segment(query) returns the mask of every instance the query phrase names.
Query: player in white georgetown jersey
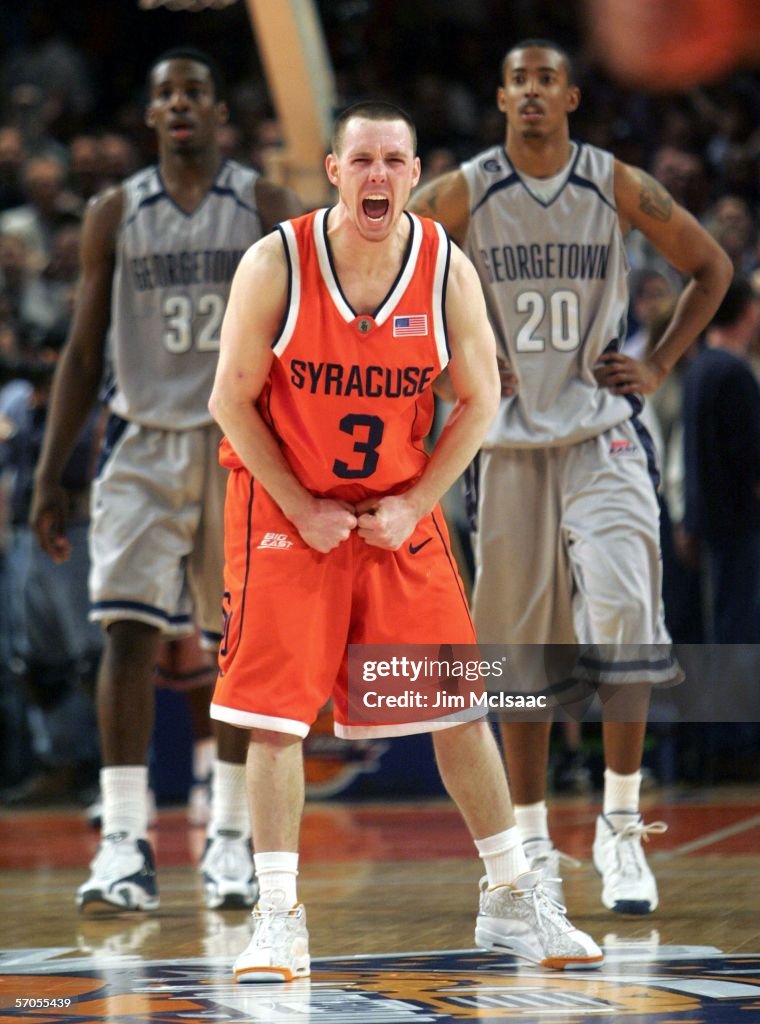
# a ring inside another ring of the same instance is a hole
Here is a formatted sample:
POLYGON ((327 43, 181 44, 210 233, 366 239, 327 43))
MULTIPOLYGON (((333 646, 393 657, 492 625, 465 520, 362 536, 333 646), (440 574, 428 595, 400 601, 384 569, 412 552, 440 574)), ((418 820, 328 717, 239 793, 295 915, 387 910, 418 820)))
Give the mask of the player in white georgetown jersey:
MULTIPOLYGON (((88 880, 76 892, 80 911, 153 910, 159 903, 152 850, 148 841, 147 758, 153 723, 153 672, 161 639, 197 628, 215 646, 221 634, 223 504, 226 475, 216 460, 220 433, 206 409, 218 358, 220 328, 231 281, 241 254, 279 221, 302 211, 296 197, 248 169, 220 157, 216 130, 228 117, 221 77, 213 61, 204 52, 180 47, 164 54, 151 65, 146 123, 157 132, 159 162, 92 200, 83 225, 81 281, 69 337, 56 372, 44 445, 37 469, 32 518, 42 547, 58 562, 69 556, 60 481, 67 455, 102 386, 107 352, 114 380, 108 396, 111 413, 92 502, 90 591, 93 617, 103 623, 107 637, 97 688, 101 748, 102 840, 88 880)), ((217 731, 218 754, 213 771, 213 801, 202 868, 209 907, 251 906, 256 890, 244 780, 247 737, 229 726, 217 731)))
MULTIPOLYGON (((427 185, 412 199, 412 209, 440 220, 470 255, 478 270, 502 353, 503 402, 480 456, 473 611, 480 642, 511 644, 516 670, 537 675, 537 685, 589 673, 603 698, 603 732, 606 764, 603 813, 598 817, 593 852, 605 907, 621 912, 648 913, 658 906, 657 886, 643 855, 641 839, 665 826, 644 824, 639 813, 640 770, 650 686, 679 678, 662 619, 658 508, 653 448, 635 414, 711 317, 731 280, 730 261, 697 222, 651 177, 592 146, 570 140, 568 117, 581 101, 570 61, 564 50, 546 40, 528 40, 512 48, 504 58, 497 102, 506 119, 506 140, 427 185), (631 227, 640 230, 688 281, 656 351, 640 362, 621 353, 628 296, 624 236, 631 227), (569 645, 574 659, 579 644, 584 659, 547 671, 540 645, 569 645)), ((559 899, 559 855, 549 836, 545 798, 550 722, 501 722, 517 820, 531 865, 541 867, 559 899)))
POLYGON ((148 167, 123 182, 123 212, 113 280, 113 313, 109 333, 109 351, 113 366, 114 388, 109 405, 116 416, 143 426, 177 430, 192 429, 209 424, 208 399, 213 383, 220 331, 230 283, 241 255, 262 232, 262 215, 256 205, 255 171, 228 159, 221 166, 203 201, 192 211, 183 210, 169 194, 158 166, 148 167), (155 338, 153 345, 135 345, 135 338, 155 338))

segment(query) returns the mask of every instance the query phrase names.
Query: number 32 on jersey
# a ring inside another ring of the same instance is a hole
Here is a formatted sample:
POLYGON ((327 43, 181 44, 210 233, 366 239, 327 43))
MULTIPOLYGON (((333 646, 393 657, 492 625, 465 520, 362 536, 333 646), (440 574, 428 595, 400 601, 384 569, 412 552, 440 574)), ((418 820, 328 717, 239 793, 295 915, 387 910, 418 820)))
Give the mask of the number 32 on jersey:
POLYGON ((162 309, 165 325, 163 336, 163 341, 166 348, 171 354, 182 354, 190 351, 195 340, 195 348, 202 352, 217 352, 220 347, 220 332, 225 309, 225 301, 218 293, 210 292, 200 296, 195 303, 188 294, 176 294, 165 296, 162 309))

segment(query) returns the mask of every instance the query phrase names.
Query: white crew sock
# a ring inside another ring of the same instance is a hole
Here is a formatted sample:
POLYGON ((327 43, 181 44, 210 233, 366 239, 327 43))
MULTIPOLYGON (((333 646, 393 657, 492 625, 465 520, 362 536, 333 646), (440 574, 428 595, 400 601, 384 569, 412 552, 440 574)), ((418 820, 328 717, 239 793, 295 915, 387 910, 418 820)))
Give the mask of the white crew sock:
POLYGON ((145 765, 103 767, 100 772, 100 785, 102 801, 102 822, 101 833, 103 837, 119 833, 125 833, 132 839, 146 838, 148 826, 148 769, 145 765))
POLYGON ((254 865, 259 884, 258 908, 263 911, 289 909, 297 904, 297 893, 296 880, 298 872, 299 853, 285 852, 254 853, 254 865))
POLYGON ((603 812, 605 816, 609 814, 632 816, 637 819, 639 815, 639 802, 641 779, 641 771, 626 775, 619 774, 607 767, 604 773, 604 787, 603 812))
POLYGON ((211 815, 208 827, 208 835, 213 836, 222 831, 238 832, 244 838, 248 838, 251 833, 250 819, 247 801, 246 784, 246 765, 215 760, 213 768, 211 786, 211 815))
POLYGON ((530 869, 522 845, 521 836, 518 828, 514 826, 506 830, 492 836, 474 840, 475 845, 484 864, 489 888, 512 883, 520 875, 530 869))
POLYGON ((213 769, 216 752, 216 740, 212 737, 205 737, 194 742, 193 747, 193 782, 206 782, 210 778, 213 769))
POLYGON ((523 843, 538 839, 549 840, 547 804, 544 800, 528 805, 514 805, 514 812, 516 824, 523 843))

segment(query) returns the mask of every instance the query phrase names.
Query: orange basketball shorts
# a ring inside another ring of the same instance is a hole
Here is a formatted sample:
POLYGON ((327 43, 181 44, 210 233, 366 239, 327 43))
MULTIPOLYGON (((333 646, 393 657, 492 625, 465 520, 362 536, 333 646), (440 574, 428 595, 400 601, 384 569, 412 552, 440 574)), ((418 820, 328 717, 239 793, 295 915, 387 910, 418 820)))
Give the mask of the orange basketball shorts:
MULTIPOLYGON (((475 644, 475 632, 440 507, 421 520, 407 542, 396 552, 369 546, 356 532, 327 555, 309 547, 267 493, 244 469, 233 469, 229 476, 225 509, 225 556, 224 633, 219 656, 219 670, 211 711, 212 717, 245 728, 260 728, 305 736, 321 709, 332 697, 336 730, 350 736, 352 727, 347 725, 348 644, 475 644)), ((396 734, 399 729, 362 729, 361 733, 396 734)), ((420 722, 403 732, 429 731, 430 725, 420 722)))

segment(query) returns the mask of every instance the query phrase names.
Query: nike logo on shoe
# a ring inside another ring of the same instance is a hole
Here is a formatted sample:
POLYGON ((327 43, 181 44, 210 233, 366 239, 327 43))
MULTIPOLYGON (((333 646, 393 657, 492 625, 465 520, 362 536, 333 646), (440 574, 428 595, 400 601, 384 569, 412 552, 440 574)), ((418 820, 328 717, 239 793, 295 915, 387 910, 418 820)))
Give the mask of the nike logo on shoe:
POLYGON ((413 545, 410 541, 408 548, 410 554, 415 555, 427 544, 434 538, 430 537, 425 540, 417 545, 413 545))

